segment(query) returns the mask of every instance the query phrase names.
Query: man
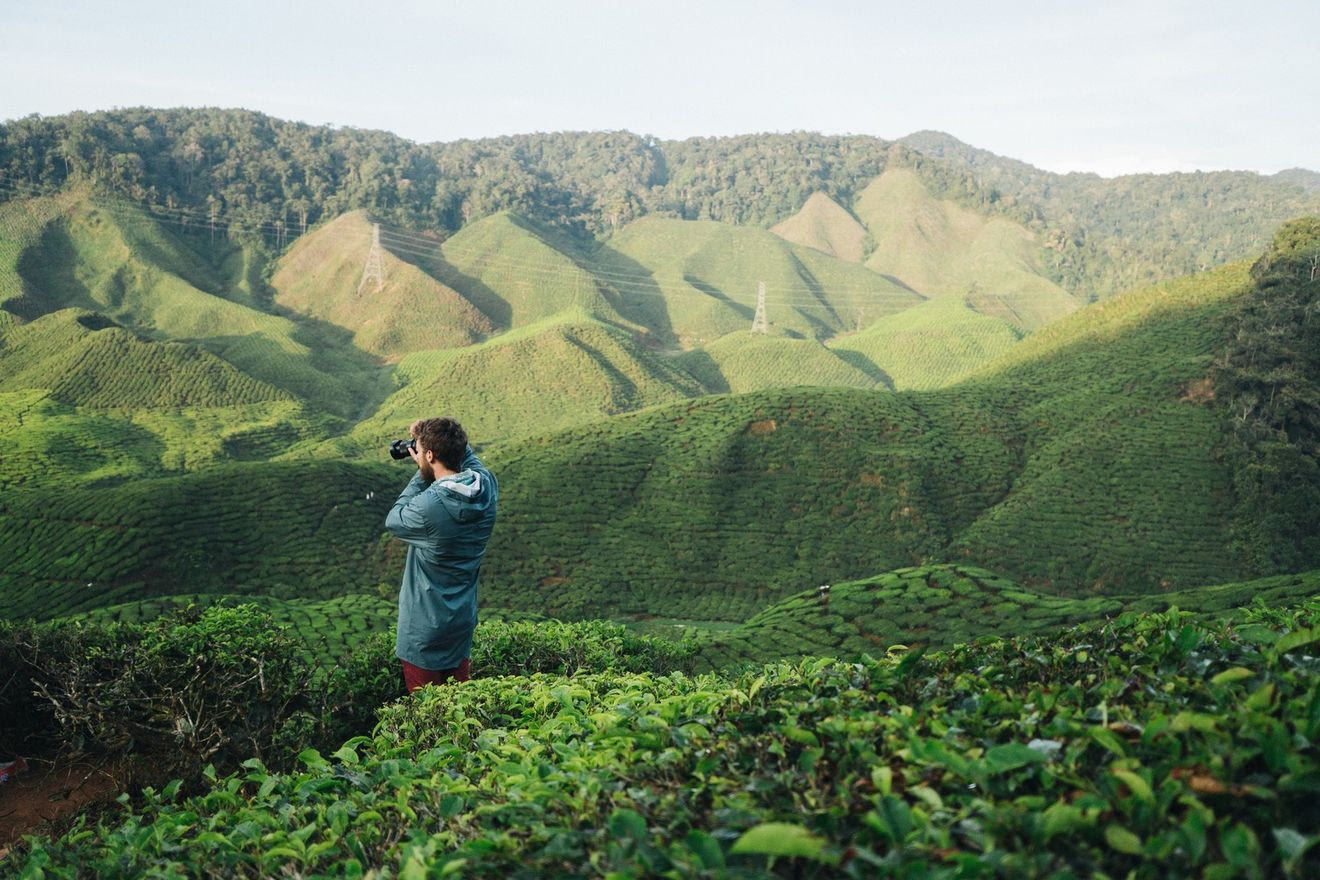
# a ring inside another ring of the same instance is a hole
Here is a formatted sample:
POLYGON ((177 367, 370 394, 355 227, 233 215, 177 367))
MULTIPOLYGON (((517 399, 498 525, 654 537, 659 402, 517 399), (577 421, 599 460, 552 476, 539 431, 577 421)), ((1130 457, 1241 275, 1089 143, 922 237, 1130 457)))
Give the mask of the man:
POLYGON ((410 693, 423 685, 470 679, 470 651, 477 618, 476 598, 479 569, 496 520, 497 482, 470 448, 464 428, 451 418, 416 420, 409 430, 414 441, 410 453, 419 468, 385 519, 387 531, 409 544, 400 594, 396 655, 402 662, 405 686, 410 693))

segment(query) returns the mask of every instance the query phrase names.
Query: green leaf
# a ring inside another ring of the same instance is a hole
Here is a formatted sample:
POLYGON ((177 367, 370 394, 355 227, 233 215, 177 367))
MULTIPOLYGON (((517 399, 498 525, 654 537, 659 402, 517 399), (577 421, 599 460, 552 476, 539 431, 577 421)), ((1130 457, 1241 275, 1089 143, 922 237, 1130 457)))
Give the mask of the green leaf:
POLYGON ((623 808, 614 810, 608 821, 608 827, 611 833, 615 838, 639 841, 644 840, 647 836, 647 824, 645 818, 635 811, 627 808, 623 808))
POLYGON ((1090 730, 1090 735, 1093 740, 1111 752, 1120 757, 1126 757, 1126 751, 1121 741, 1115 733, 1103 727, 1092 727, 1090 730))
POLYGON ((1154 804, 1154 795, 1152 789, 1145 779, 1133 771, 1122 769, 1113 769, 1112 774, 1123 782, 1136 798, 1148 804, 1154 804))
POLYGON ((993 773, 1000 773, 1019 768, 1028 764, 1043 763, 1047 761, 1047 757, 1040 752, 1020 743, 1011 743, 991 748, 985 755, 986 762, 993 773))
POLYGON ((1201 713, 1187 712, 1179 712, 1173 718, 1169 729, 1175 732, 1185 732, 1191 730, 1202 732, 1213 732, 1219 720, 1217 717, 1201 713))
POLYGON ((1242 680, 1253 676, 1254 672, 1247 668, 1238 666, 1227 669, 1214 676, 1211 680, 1211 685, 1222 685, 1242 680))
POLYGON ((1291 828, 1274 828, 1272 833, 1280 851, 1286 860, 1293 860, 1299 857, 1308 847, 1308 837, 1291 828))
POLYGON ((1045 842, 1059 834, 1066 834, 1094 824, 1095 820, 1094 816, 1087 816, 1081 809, 1074 805, 1061 802, 1056 802, 1042 812, 1042 830, 1045 842))
POLYGON ((697 857, 706 869, 719 869, 725 867, 725 861, 719 843, 709 834, 698 829, 692 829, 685 837, 685 842, 687 846, 697 857))
POLYGON ((1121 853, 1132 855, 1138 855, 1142 853, 1142 841, 1137 835, 1127 829, 1115 824, 1107 826, 1104 833, 1106 841, 1111 848, 1121 853))
POLYGON ((1306 628, 1295 630, 1284 635, 1275 643, 1274 648, 1276 655, 1282 655, 1298 648, 1305 647, 1320 641, 1320 627, 1306 628))
POLYGON ((823 862, 826 841, 800 825, 778 822, 770 822, 758 825, 743 833, 731 848, 731 853, 773 856, 801 857, 823 862))

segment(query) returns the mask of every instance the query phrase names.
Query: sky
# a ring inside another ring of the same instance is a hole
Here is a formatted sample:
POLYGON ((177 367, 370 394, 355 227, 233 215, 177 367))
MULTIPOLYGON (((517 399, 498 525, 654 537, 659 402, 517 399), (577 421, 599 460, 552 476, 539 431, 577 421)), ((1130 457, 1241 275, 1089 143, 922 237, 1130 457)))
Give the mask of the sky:
POLYGON ((1056 0, 1052 2, 907 0, 592 2, 588 0, 315 2, 230 0, 223 2, 0 0, 0 120, 129 106, 239 106, 295 121, 387 130, 420 143, 553 130, 628 130, 665 139, 800 130, 894 138, 925 129, 941 130, 977 147, 1057 172, 1127 173, 1235 169, 1272 173, 1291 166, 1320 170, 1320 0, 1056 0))

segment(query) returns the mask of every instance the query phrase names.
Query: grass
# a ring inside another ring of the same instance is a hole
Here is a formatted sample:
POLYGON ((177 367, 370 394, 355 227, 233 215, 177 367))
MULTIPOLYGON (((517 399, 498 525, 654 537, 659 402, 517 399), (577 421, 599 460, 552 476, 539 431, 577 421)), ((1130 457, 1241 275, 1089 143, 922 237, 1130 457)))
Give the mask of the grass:
POLYGON ((899 313, 881 318, 863 330, 831 340, 829 348, 841 358, 863 364, 870 364, 890 377, 895 388, 901 390, 928 390, 952 385, 972 372, 993 362, 1018 343, 1023 333, 1004 320, 977 312, 962 301, 949 298, 929 300, 899 313))
POLYGON ((364 212, 354 210, 299 238, 280 260, 271 281, 276 304, 353 331, 353 344, 361 350, 384 356, 396 356, 410 351, 462 347, 494 333, 493 322, 460 294, 420 269, 412 249, 396 254, 386 246, 383 261, 386 280, 379 292, 374 282, 358 292, 372 239, 372 226, 364 212))
POLYGON ((860 266, 787 241, 767 230, 739 227, 712 221, 687 221, 646 217, 629 224, 608 240, 595 257, 603 278, 611 279, 621 296, 620 311, 653 328, 658 335, 685 348, 699 347, 735 331, 750 329, 757 302, 757 280, 765 281, 768 321, 775 335, 822 339, 914 304, 919 298, 907 290, 860 266))
POLYGON ((677 361, 710 392, 735 394, 801 385, 838 386, 872 389, 888 387, 888 376, 865 361, 850 361, 813 339, 797 339, 753 333, 742 329, 680 356, 677 361))
POLYGON ((845 209, 823 192, 816 192, 811 194, 798 212, 791 217, 771 227, 771 231, 788 241, 815 249, 848 262, 861 263, 874 243, 866 229, 845 209))
POLYGON ((950 202, 935 200, 915 172, 908 169, 889 169, 869 184, 858 196, 853 209, 877 243, 864 264, 870 269, 898 280, 926 296, 968 298, 979 312, 1004 319, 1025 331, 1032 331, 1077 309, 1076 299, 1045 276, 1040 245, 1027 228, 1000 217, 986 217, 950 202))

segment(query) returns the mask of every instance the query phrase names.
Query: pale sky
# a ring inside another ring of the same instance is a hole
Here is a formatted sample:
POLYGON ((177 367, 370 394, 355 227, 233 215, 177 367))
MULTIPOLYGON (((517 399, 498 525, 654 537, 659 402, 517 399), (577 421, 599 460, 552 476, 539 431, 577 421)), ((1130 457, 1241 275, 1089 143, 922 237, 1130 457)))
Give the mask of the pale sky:
POLYGON ((973 145, 1053 171, 1091 171, 1107 174, 1234 168, 1270 172, 1297 166, 1320 170, 1320 0, 1079 0, 979 2, 975 0, 889 0, 594 2, 590 0, 341 2, 99 0, 0 0, 0 120, 141 105, 242 107, 308 123, 384 129, 421 143, 553 130, 626 130, 666 138, 803 130, 896 138, 923 129, 942 130, 973 145))

